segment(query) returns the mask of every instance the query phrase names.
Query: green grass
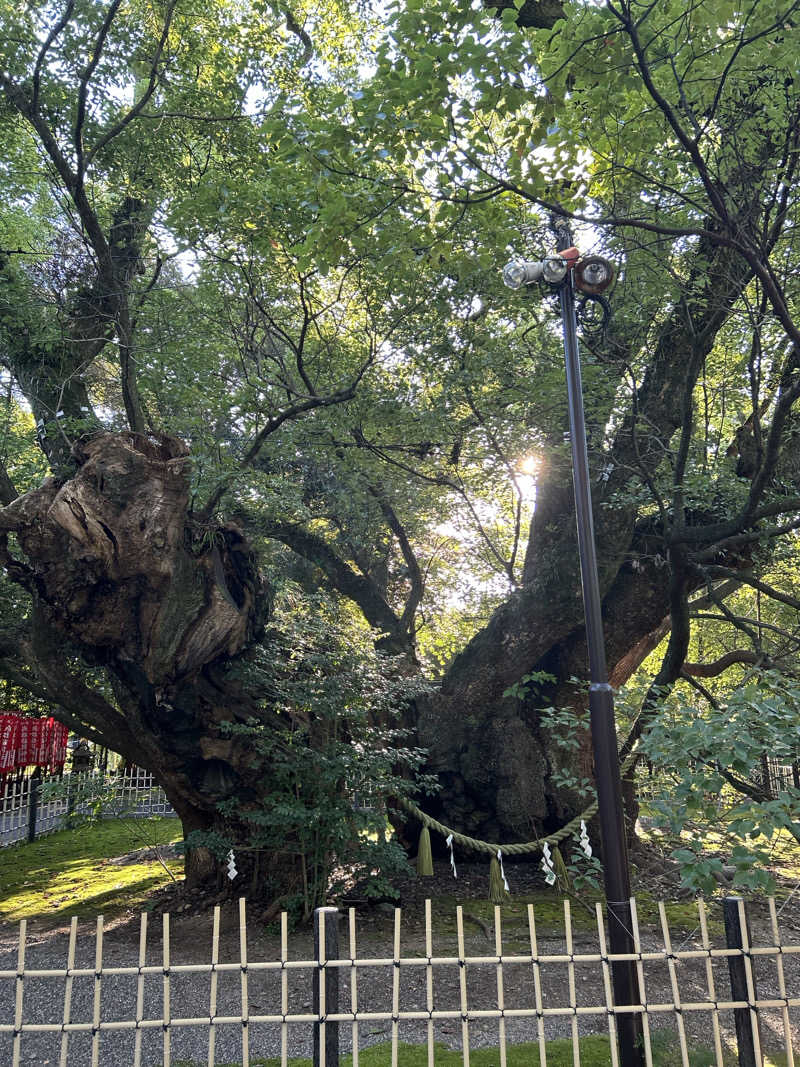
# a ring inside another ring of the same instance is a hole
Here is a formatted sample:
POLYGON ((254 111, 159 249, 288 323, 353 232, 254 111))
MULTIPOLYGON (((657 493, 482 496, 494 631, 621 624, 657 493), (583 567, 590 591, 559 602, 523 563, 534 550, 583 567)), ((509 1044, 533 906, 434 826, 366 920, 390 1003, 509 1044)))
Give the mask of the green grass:
MULTIPOLYGON (((149 894, 172 881, 158 860, 122 866, 112 865, 108 860, 149 844, 165 844, 182 837, 180 823, 175 819, 153 818, 149 819, 114 819, 59 832, 40 838, 32 844, 20 844, 0 850, 0 918, 9 921, 36 918, 59 920, 73 916, 92 917, 102 914, 110 917, 125 911, 144 908, 149 894)), ((182 860, 165 861, 175 877, 183 877, 182 860)))
MULTIPOLYGON (((580 1040, 581 1067, 607 1067, 611 1062, 608 1036, 586 1036, 580 1040)), ((676 1059, 677 1035, 663 1031, 653 1034, 652 1041, 654 1067, 675 1067, 676 1059)), ((540 1061, 538 1043, 529 1043, 507 1047, 507 1067, 538 1067, 540 1061)), ((566 1039, 546 1042, 547 1067, 574 1067, 572 1040, 566 1039)), ((385 1043, 359 1052, 359 1067, 388 1067, 391 1063, 391 1044, 385 1043)), ((426 1046, 399 1045, 398 1067, 427 1067, 428 1061, 426 1046)), ((470 1067, 499 1067, 499 1051, 496 1047, 470 1050, 470 1067)), ((463 1054, 437 1044, 435 1055, 436 1067, 463 1067, 463 1054)), ((710 1049, 693 1049, 690 1055, 691 1067, 712 1067, 716 1059, 710 1049)), ((252 1067, 280 1067, 280 1058, 250 1060, 252 1067)), ((293 1059, 289 1061, 290 1067, 313 1067, 310 1059, 293 1059)), ((192 1061, 181 1061, 173 1067, 201 1067, 192 1061)), ((340 1060, 342 1067, 352 1067, 352 1056, 345 1056, 340 1060)), ((767 1059, 764 1067, 780 1067, 784 1060, 774 1061, 767 1059)), ((732 1054, 725 1062, 733 1067, 736 1059, 732 1054)), ((241 1064, 224 1064, 219 1067, 241 1067, 241 1064)))

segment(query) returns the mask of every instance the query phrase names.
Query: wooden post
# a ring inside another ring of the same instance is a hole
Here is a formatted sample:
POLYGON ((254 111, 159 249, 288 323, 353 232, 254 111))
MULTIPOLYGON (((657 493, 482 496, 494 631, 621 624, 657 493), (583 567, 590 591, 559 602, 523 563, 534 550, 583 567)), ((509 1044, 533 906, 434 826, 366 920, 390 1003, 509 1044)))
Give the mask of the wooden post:
POLYGON ((76 802, 75 793, 73 789, 73 784, 76 778, 74 771, 67 776, 67 808, 64 823, 64 828, 69 829, 73 827, 75 821, 73 817, 75 812, 76 802))
MULTIPOLYGON (((736 1008, 734 1012, 739 1067, 763 1067, 760 1052, 761 1045, 757 1018, 755 1033, 753 1025, 753 1011, 749 1008, 736 1008)), ((746 931, 743 931, 740 915, 740 902, 744 904, 742 897, 734 896, 723 899, 723 908, 727 948, 743 949, 750 944, 749 925, 744 907, 746 931)), ((748 987, 748 962, 743 955, 728 956, 732 1000, 750 1002, 748 987)), ((758 998, 751 966, 750 971, 753 997, 758 998)))
POLYGON ((763 788, 768 797, 774 797, 774 791, 772 787, 772 777, 769 759, 767 753, 763 751, 761 758, 761 772, 763 788))
POLYGON ((33 843, 36 836, 36 826, 38 810, 39 796, 39 788, 41 777, 41 768, 37 766, 34 770, 30 778, 30 784, 28 814, 27 843, 33 843))
POLYGON ((314 1026, 313 1067, 339 1067, 339 1024, 324 1021, 328 1015, 339 1011, 339 968, 330 968, 325 965, 328 960, 339 958, 338 924, 338 909, 331 907, 314 909, 314 944, 317 967, 313 975, 313 1012, 319 1017, 314 1026))

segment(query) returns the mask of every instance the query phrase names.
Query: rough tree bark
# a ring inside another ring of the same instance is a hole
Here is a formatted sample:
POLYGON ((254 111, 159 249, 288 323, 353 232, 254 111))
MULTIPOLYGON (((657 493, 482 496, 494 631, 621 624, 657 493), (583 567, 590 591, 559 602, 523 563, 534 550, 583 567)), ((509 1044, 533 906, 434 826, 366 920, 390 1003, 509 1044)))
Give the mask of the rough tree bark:
MULTIPOLYGON (((113 699, 84 703, 78 713, 108 745, 154 773, 182 820, 185 832, 219 830, 244 844, 247 834, 231 817, 221 818, 216 804, 234 795, 255 806, 269 776, 254 758, 250 743, 224 731, 222 725, 268 715, 255 697, 229 676, 230 668, 261 635, 270 608, 270 594, 244 536, 233 524, 197 526, 189 512, 189 450, 175 439, 100 432, 83 438, 74 449, 75 473, 67 479, 52 478, 0 511, 4 542, 13 531, 28 562, 12 564, 13 575, 27 587, 33 599, 32 630, 24 649, 30 664, 54 699, 70 708, 69 687, 83 685, 68 673, 69 655, 80 654, 85 664, 104 667, 113 687, 113 699)), ((220 867, 203 848, 190 851, 186 869, 190 884, 219 880, 220 867)), ((268 874, 262 892, 286 888, 286 871, 270 886, 268 874)), ((253 864, 244 857, 238 865, 246 871, 253 864)))

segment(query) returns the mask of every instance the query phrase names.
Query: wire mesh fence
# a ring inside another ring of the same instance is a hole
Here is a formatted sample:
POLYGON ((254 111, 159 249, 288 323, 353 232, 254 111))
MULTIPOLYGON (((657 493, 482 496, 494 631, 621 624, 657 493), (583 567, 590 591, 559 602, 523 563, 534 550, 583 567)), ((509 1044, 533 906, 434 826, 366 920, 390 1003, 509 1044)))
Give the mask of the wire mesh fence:
POLYGON ((750 1041, 747 1063, 762 1064, 765 1047, 780 1051, 794 1067, 793 1036, 800 1022, 800 945, 784 940, 773 900, 758 938, 749 937, 743 901, 737 898, 728 904, 737 937, 720 938, 720 924, 700 901, 695 931, 678 942, 661 902, 655 924, 641 924, 633 901, 633 957, 609 955, 602 909, 597 905, 591 929, 575 924, 569 902, 565 900, 561 935, 541 931, 532 904, 512 931, 497 907, 482 951, 470 951, 463 909, 458 907, 452 927, 435 926, 428 901, 420 929, 403 930, 401 910, 394 912, 391 941, 380 951, 363 952, 355 911, 318 910, 314 943, 303 958, 292 959, 287 916, 283 914, 271 959, 250 958, 244 899, 239 903, 238 930, 221 945, 219 907, 213 913, 205 962, 197 962, 196 936, 191 947, 171 934, 169 914, 154 922, 141 915, 137 950, 126 960, 107 948, 103 918, 98 919, 92 938, 79 938, 75 919, 59 966, 40 966, 36 942, 21 923, 15 959, 0 972, 0 1062, 16 1067, 46 1063, 170 1067, 178 1062, 251 1064, 254 1057, 273 1056, 284 1066, 292 1056, 312 1055, 315 1066, 338 1067, 340 1054, 350 1053, 355 1067, 366 1046, 386 1040, 388 1064, 402 1064, 401 1041, 409 1041, 426 1048, 429 1067, 436 1065, 438 1040, 458 1049, 465 1067, 479 1045, 495 1046, 500 1067, 506 1067, 511 1048, 522 1041, 532 1042, 531 1064, 547 1067, 549 1040, 560 1035, 571 1043, 573 1063, 581 1065, 581 1037, 589 1032, 609 1035, 609 1062, 617 1065, 616 1024, 622 1013, 636 1013, 642 1020, 644 1062, 689 1065, 692 1046, 701 1041, 718 1067, 727 1067, 736 1042, 750 1041), (639 979, 640 1004, 614 1004, 610 974, 615 960, 633 958, 639 979), (664 1026, 674 1034, 668 1060, 656 1056, 664 1026))
POLYGON ((8 775, 0 779, 0 848, 25 840, 30 840, 68 825, 71 817, 86 814, 92 806, 98 806, 102 817, 146 817, 152 815, 175 816, 174 812, 162 788, 155 783, 152 774, 140 768, 133 768, 123 774, 105 775, 99 771, 59 776, 43 776, 35 771, 8 775), (44 787, 53 782, 61 784, 58 795, 48 799, 44 787))

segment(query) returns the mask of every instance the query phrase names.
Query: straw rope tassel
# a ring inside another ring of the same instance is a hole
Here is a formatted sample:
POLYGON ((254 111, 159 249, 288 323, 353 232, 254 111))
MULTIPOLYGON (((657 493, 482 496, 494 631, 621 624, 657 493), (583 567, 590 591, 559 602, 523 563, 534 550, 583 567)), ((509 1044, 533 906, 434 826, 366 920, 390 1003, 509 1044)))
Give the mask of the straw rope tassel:
POLYGON ((491 903, 498 905, 507 901, 509 894, 505 886, 501 870, 500 862, 497 856, 493 856, 490 862, 489 883, 489 899, 491 903))
POLYGON ((554 845, 552 853, 553 866, 559 886, 563 892, 568 893, 572 891, 571 879, 564 860, 558 847, 554 845))
POLYGON ((419 841, 417 857, 417 872, 419 876, 426 877, 430 877, 434 875, 434 871, 432 853, 430 833, 428 826, 423 824, 419 841))

